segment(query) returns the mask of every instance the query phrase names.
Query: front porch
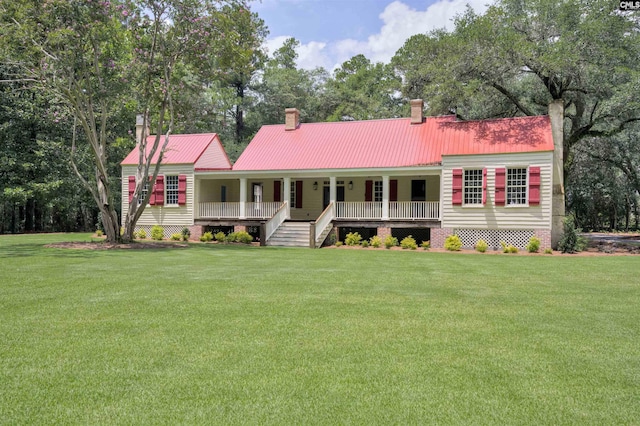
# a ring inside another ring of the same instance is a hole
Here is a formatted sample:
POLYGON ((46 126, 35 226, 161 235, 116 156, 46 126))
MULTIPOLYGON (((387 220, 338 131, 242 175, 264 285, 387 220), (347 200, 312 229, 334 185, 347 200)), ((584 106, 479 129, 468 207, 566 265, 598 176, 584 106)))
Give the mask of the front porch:
MULTIPOLYGON (((417 221, 421 220, 440 221, 440 207, 439 202, 391 202, 387 203, 379 202, 343 202, 335 203, 335 220, 370 221, 401 220, 417 221)), ((243 203, 239 202, 204 202, 199 204, 196 220, 239 219, 255 219, 266 220, 272 218, 276 212, 287 204, 287 219, 291 219, 291 213, 288 203, 280 202, 243 203)))

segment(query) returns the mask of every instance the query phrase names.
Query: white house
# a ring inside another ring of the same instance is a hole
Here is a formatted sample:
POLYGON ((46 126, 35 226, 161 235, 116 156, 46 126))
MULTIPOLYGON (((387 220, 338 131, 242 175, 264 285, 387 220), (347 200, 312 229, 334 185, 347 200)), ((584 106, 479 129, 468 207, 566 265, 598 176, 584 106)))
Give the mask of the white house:
MULTIPOLYGON (((347 232, 357 231, 366 237, 376 234, 383 237, 390 234, 400 237, 411 234, 419 241, 430 240, 433 247, 442 247, 447 235, 458 234, 466 247, 473 247, 480 238, 497 248, 501 240, 522 248, 534 234, 541 239, 543 247, 549 247, 557 236, 560 210, 554 212, 554 205, 562 200, 562 112, 553 127, 549 116, 522 117, 479 121, 459 121, 453 116, 423 117, 423 101, 413 100, 411 118, 325 123, 300 123, 297 109, 287 109, 285 125, 264 125, 232 166, 216 135, 172 135, 151 200, 137 226, 147 229, 156 224, 164 226, 166 236, 188 226, 194 239, 207 230, 247 229, 266 245, 300 245, 318 247, 332 230, 342 239, 347 232)), ((137 156, 136 149, 122 162, 123 194, 128 194, 137 156)), ((124 195, 122 203, 123 216, 132 200, 124 195)))

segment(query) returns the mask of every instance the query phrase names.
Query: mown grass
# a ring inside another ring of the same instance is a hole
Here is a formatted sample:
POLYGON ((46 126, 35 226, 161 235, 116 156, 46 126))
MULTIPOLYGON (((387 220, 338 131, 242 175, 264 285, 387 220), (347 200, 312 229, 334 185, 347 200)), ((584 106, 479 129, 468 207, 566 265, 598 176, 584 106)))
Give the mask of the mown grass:
POLYGON ((86 251, 42 248, 44 243, 59 240, 90 240, 88 235, 0 236, 0 424, 543 424, 635 424, 640 418, 640 257, 489 256, 398 251, 320 250, 197 245, 184 249, 86 251))

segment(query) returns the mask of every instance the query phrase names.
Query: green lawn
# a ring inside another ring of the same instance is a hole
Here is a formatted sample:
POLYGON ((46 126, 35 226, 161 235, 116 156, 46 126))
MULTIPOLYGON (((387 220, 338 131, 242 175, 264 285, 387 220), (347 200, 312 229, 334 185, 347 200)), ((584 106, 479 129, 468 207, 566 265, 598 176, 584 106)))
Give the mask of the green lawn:
POLYGON ((640 420, 640 257, 581 257, 453 254, 378 250, 290 249, 197 245, 185 249, 86 251, 42 248, 47 241, 90 240, 87 234, 40 236, 0 236, 0 424, 477 424, 638 424, 640 420))

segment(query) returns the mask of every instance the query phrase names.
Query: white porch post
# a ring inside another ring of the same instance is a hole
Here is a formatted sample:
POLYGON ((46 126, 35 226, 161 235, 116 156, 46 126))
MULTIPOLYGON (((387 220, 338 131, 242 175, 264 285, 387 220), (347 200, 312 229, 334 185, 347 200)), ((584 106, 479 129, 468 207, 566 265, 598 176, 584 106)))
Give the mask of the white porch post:
POLYGON ((389 192, 389 176, 382 176, 383 189, 382 200, 382 220, 389 220, 389 197, 390 199, 389 192))
POLYGON ((245 219, 246 217, 246 212, 247 190, 247 179, 245 178, 241 178, 240 181, 240 200, 239 205, 240 209, 239 216, 240 219, 245 219))
POLYGON ((330 203, 334 203, 335 204, 337 197, 336 177, 330 177, 330 203))
POLYGON ((290 219, 291 218, 290 214, 290 210, 291 206, 290 207, 291 189, 291 178, 289 177, 284 177, 283 182, 283 199, 286 203, 287 207, 286 208, 286 219, 290 219))
POLYGON ((194 178, 194 198, 193 215, 193 219, 199 218, 200 216, 199 194, 200 192, 200 179, 198 179, 195 175, 194 178))

